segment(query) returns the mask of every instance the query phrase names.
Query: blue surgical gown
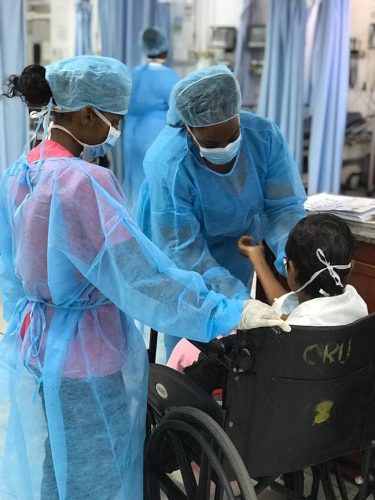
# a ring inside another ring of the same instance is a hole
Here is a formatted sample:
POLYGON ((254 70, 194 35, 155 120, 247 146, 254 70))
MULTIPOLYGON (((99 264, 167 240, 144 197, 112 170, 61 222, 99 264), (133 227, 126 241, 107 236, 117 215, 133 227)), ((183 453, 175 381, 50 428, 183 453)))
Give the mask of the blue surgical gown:
MULTIPOLYGON (((183 336, 188 330, 193 338, 206 341, 234 327, 239 321, 242 303, 208 291, 199 274, 181 271, 145 237, 129 215, 121 188, 110 171, 69 156, 47 158, 38 172, 35 161, 28 163, 24 157, 8 168, 0 184, 0 280, 8 329, 0 345, 0 407, 4 424, 0 428, 0 498, 80 500, 85 499, 142 499, 142 476, 147 380, 147 359, 144 341, 134 325, 134 318, 161 330, 183 336)), ((47 141, 45 150, 47 155, 53 141, 47 141)))
POLYGON ((167 127, 160 134, 147 153, 144 163, 146 179, 141 189, 137 214, 139 225, 148 237, 181 269, 193 270, 201 274, 208 287, 229 297, 249 297, 246 285, 252 275, 252 265, 237 251, 237 240, 242 235, 251 235, 258 241, 264 238, 276 257, 276 268, 283 273, 284 246, 289 232, 304 214, 303 204, 306 198, 300 176, 286 143, 279 130, 273 123, 250 112, 240 112, 240 121, 242 139, 240 151, 230 172, 225 174, 220 174, 208 168, 200 156, 197 148, 184 129, 167 127))
POLYGON ((166 116, 171 89, 179 78, 176 72, 166 66, 155 63, 150 63, 135 68, 132 72, 132 92, 128 112, 125 123, 124 138, 124 173, 123 188, 131 207, 135 212, 137 199, 140 187, 144 179, 143 162, 147 150, 166 124, 166 116))

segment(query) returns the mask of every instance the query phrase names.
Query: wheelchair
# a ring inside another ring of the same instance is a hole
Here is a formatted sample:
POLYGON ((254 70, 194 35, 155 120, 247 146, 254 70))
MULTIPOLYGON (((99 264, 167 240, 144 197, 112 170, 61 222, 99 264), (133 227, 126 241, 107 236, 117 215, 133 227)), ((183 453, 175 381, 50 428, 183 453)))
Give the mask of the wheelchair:
POLYGON ((353 452, 363 452, 363 464, 356 498, 361 500, 375 494, 375 470, 373 460, 375 445, 375 313, 349 325, 333 327, 293 327, 289 334, 275 328, 260 328, 249 331, 238 331, 229 352, 220 340, 216 339, 207 344, 191 342, 204 352, 217 356, 217 360, 229 371, 221 405, 199 386, 182 373, 154 363, 157 332, 153 332, 150 344, 150 365, 148 403, 148 432, 145 450, 145 499, 160 500, 162 490, 169 500, 241 499, 252 500, 266 488, 270 487, 288 498, 317 500, 320 484, 327 500, 335 499, 334 478, 341 496, 345 500, 348 496, 336 459, 353 452), (304 471, 307 467, 312 469, 311 489, 305 497, 304 471), (176 481, 176 470, 180 476, 176 481))

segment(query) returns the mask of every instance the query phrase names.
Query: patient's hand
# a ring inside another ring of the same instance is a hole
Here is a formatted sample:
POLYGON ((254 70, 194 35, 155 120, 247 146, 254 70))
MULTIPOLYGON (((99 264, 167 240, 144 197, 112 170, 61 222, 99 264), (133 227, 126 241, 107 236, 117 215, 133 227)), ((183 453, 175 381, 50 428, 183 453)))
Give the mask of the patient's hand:
POLYGON ((240 252, 244 255, 249 258, 253 265, 259 263, 265 261, 265 249, 262 243, 254 244, 255 241, 253 237, 249 236, 242 236, 238 242, 238 248, 240 252))

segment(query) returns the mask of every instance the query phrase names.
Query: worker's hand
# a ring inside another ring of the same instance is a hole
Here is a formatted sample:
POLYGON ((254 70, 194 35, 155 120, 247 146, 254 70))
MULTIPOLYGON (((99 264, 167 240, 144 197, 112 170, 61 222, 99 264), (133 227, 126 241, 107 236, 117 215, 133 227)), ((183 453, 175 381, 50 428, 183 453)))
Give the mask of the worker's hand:
POLYGON ((246 330, 262 327, 273 327, 277 326, 286 332, 291 332, 291 327, 287 322, 280 318, 277 312, 270 306, 256 299, 244 300, 244 306, 240 322, 237 329, 246 330))
POLYGON ((265 259, 265 249, 262 243, 254 244, 255 241, 253 237, 249 236, 242 236, 238 241, 238 248, 240 252, 244 255, 249 258, 254 266, 254 263, 263 262, 265 259))

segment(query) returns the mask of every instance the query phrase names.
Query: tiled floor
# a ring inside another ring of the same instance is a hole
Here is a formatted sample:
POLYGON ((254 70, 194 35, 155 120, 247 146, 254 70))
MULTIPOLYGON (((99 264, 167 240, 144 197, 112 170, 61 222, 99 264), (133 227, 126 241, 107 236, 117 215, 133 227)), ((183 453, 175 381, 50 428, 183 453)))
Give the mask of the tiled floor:
MULTIPOLYGON (((285 497, 269 488, 267 488, 257 497, 261 500, 278 500, 285 499, 285 497)), ((351 484, 347 483, 347 487, 348 495, 349 499, 353 499, 358 492, 358 488, 351 484)), ((312 477, 307 471, 305 474, 305 495, 307 495, 311 488, 312 477)), ((172 474, 173 479, 181 484, 179 472, 178 474, 177 472, 172 474)), ((318 500, 325 500, 325 496, 321 487, 318 496, 318 500)), ((161 493, 161 500, 168 500, 166 495, 163 493, 161 493)), ((339 492, 337 488, 335 488, 335 491, 337 498, 341 498, 339 492)))

